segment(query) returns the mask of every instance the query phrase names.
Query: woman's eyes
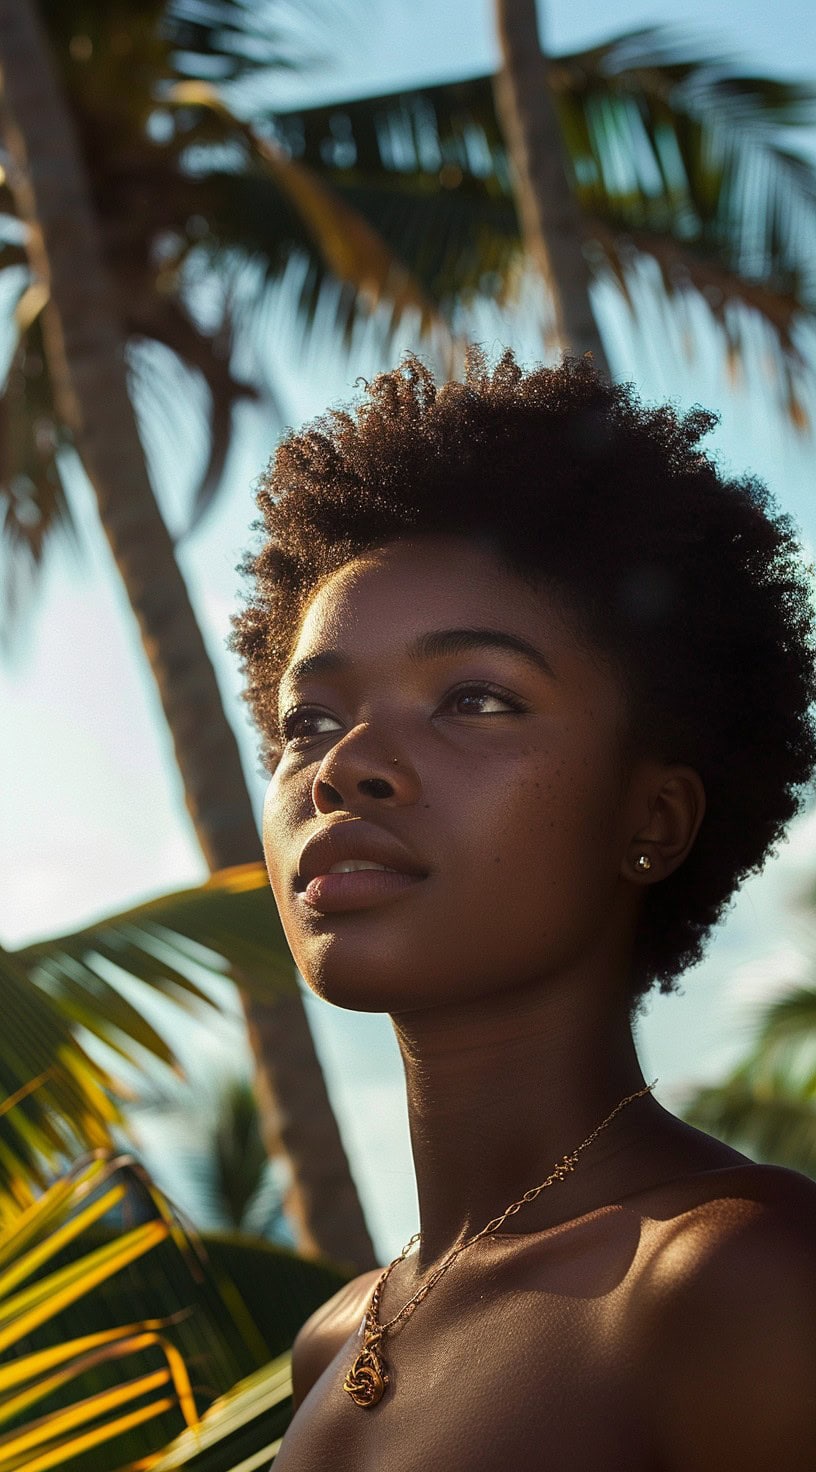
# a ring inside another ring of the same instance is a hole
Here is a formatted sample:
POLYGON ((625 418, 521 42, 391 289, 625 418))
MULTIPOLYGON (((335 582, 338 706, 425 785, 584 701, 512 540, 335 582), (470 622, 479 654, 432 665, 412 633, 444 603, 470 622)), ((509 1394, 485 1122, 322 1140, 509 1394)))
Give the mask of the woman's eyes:
POLYGON ((340 728, 341 723, 334 717, 325 712, 310 707, 300 707, 289 711, 283 716, 281 725, 283 740, 287 743, 307 742, 320 737, 340 728))
MULTIPOLYGON (((518 696, 500 687, 480 682, 471 682, 459 686, 448 692, 436 708, 435 715, 487 716, 526 712, 529 708, 518 696)), ((336 717, 316 707, 301 706, 290 709, 282 718, 281 727, 283 742, 290 745, 305 746, 342 728, 342 722, 336 717)))
POLYGON ((442 712, 447 712, 452 709, 458 714, 470 714, 483 715, 504 714, 509 711, 522 712, 527 710, 528 706, 516 696, 500 687, 482 683, 472 683, 460 686, 448 693, 438 709, 442 712))

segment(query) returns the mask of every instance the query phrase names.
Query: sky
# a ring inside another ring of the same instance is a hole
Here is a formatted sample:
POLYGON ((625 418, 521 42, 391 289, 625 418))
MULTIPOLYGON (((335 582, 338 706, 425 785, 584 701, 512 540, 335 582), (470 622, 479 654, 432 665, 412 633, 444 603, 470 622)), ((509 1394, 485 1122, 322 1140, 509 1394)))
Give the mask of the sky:
MULTIPOLYGON (((0 940, 7 945, 66 929, 161 891, 199 882, 205 871, 188 823, 158 703, 85 483, 74 474, 70 495, 81 529, 81 557, 55 549, 0 675, 0 940)), ((658 1096, 670 1106, 691 1081, 714 1078, 737 1055, 759 1001, 807 973, 815 937, 802 899, 816 876, 816 817, 807 814, 763 875, 747 884, 704 963, 686 979, 682 996, 654 1000, 638 1031, 645 1077, 659 1076, 658 1096)), ((741 384, 728 381, 715 338, 702 321, 683 324, 659 311, 644 279, 640 330, 635 334, 625 309, 608 289, 596 297, 615 372, 634 381, 645 399, 670 398, 683 408, 699 401, 723 413, 713 444, 725 467, 757 472, 799 522, 808 547, 816 543, 814 439, 793 436, 775 405, 761 342, 741 384)), ((488 0, 343 0, 329 38, 333 51, 310 76, 276 81, 280 106, 492 71, 497 55, 488 0)), ((415 1207, 397 1053, 386 1019, 345 1014, 309 998, 309 1013, 342 1129, 377 1243, 386 1257, 414 1230, 415 1207), (359 1131, 362 1117, 372 1138, 364 1148, 359 1131)), ((258 813, 264 793, 251 732, 240 704, 238 675, 223 645, 238 598, 237 563, 249 541, 253 482, 274 446, 278 428, 272 415, 245 412, 221 501, 196 535, 179 543, 179 557, 239 736, 258 813)), ((701 0, 678 11, 667 4, 617 0, 615 30, 672 22, 708 52, 727 52, 751 70, 804 79, 816 76, 816 6, 796 0, 767 4, 701 0)), ((354 380, 378 367, 372 332, 361 331, 347 357, 319 329, 305 353, 284 294, 269 329, 275 357, 275 389, 284 422, 294 424, 353 394, 354 380)), ((607 9, 590 0, 555 0, 542 11, 544 38, 554 52, 592 44, 608 35, 607 9)), ((163 453, 161 500, 171 529, 182 528, 198 456, 192 414, 163 453)), ((235 1022, 187 1038, 186 1053, 193 1088, 206 1070, 246 1066, 240 1026, 235 1022)), ((488 347, 509 340, 527 362, 536 359, 539 346, 522 312, 511 322, 485 311, 475 328, 488 347)), ((166 1122, 139 1117, 145 1150, 161 1177, 168 1138, 166 1122)))

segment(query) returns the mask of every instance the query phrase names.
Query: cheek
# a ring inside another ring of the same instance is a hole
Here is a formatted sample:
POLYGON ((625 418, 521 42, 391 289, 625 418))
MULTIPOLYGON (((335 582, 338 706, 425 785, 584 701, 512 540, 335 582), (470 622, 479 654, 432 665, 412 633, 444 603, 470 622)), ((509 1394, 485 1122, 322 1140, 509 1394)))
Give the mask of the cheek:
POLYGON ((586 911, 588 903, 601 903, 616 883, 620 863, 616 795, 594 761, 576 754, 544 765, 533 762, 499 793, 478 795, 475 817, 480 825, 482 861, 479 866, 469 865, 472 881, 480 890, 486 886, 493 892, 495 904, 512 913, 516 924, 568 924, 572 911, 586 911))
POLYGON ((279 904, 282 900, 285 887, 285 868, 293 862, 293 850, 296 845, 296 833, 303 801, 302 797, 292 784, 281 782, 276 774, 270 782, 264 800, 262 824, 262 837, 264 854, 271 885, 279 904))

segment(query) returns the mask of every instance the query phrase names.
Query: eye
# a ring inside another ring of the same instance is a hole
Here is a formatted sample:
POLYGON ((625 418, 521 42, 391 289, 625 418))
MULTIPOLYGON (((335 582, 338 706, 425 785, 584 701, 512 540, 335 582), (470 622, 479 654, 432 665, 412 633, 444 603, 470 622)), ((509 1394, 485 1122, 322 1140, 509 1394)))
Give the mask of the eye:
POLYGON ((340 728, 340 722, 328 713, 312 707, 294 707, 284 714, 281 721, 281 731, 284 744, 305 745, 340 728))
POLYGON ((440 708, 442 712, 458 715, 468 715, 487 716, 506 714, 510 712, 520 713, 529 710, 527 704, 514 694, 500 687, 485 682, 470 682, 459 686, 447 694, 440 708))

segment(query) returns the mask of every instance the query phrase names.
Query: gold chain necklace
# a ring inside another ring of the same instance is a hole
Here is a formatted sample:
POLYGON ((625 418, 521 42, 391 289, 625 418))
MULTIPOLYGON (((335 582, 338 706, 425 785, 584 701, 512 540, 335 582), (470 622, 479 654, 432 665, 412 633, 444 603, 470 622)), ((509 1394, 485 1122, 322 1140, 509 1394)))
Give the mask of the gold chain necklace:
POLYGON ((357 1405, 364 1408, 373 1407, 381 1400, 390 1381, 388 1367, 381 1347, 386 1335, 404 1320, 408 1319, 428 1295, 462 1252, 484 1237, 497 1232, 507 1219, 536 1198, 550 1185, 564 1180, 576 1168, 579 1154, 588 1147, 624 1107, 653 1089, 657 1082, 656 1078, 651 1084, 623 1098, 606 1117, 571 1154, 565 1155, 543 1182, 532 1188, 479 1231, 453 1249, 434 1272, 393 1317, 383 1324, 379 1320, 379 1308, 385 1284, 394 1268, 405 1259, 412 1246, 420 1240, 421 1233, 414 1234, 400 1253, 381 1274, 373 1290, 363 1323, 363 1346, 343 1381, 343 1388, 357 1405))

